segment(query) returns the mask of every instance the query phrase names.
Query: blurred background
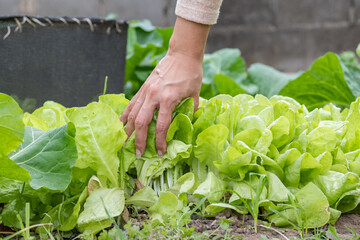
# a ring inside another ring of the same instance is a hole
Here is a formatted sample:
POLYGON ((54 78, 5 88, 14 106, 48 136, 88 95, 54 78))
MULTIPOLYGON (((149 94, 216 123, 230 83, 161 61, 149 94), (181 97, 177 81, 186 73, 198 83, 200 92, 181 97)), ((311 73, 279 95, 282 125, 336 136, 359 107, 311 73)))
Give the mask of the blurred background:
MULTIPOLYGON (((261 62, 272 66, 282 71, 293 72, 307 68, 315 59, 328 51, 339 53, 345 50, 354 50, 359 42, 360 38, 360 0, 224 0, 218 24, 213 26, 208 40, 207 53, 226 47, 239 48, 247 63, 261 62)), ((97 16, 104 17, 111 13, 116 14, 120 20, 148 19, 156 26, 168 27, 173 26, 176 17, 174 11, 177 0, 45 0, 0 0, 0 15, 25 14, 37 16, 71 16, 84 17, 97 16)))
MULTIPOLYGON (((354 50, 359 42, 360 38, 360 0, 224 0, 218 24, 212 27, 206 51, 211 52, 226 47, 239 48, 248 65, 255 62, 261 62, 272 66, 282 71, 291 72, 306 69, 314 60, 328 51, 339 53, 345 50, 354 50)), ((176 0, 46 0, 0 0, 0 15, 27 14, 37 16, 51 16, 104 17, 111 13, 116 14, 119 20, 149 19, 156 26, 168 27, 173 26, 176 17, 174 13, 176 0)))

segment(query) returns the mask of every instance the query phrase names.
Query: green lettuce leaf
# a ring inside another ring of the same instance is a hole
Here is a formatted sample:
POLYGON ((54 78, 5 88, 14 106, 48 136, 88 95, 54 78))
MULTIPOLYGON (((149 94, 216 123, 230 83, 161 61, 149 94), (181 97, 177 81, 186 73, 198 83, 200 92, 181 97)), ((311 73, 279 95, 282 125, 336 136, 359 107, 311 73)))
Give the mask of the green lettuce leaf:
MULTIPOLYGON (((229 203, 234 204, 242 204, 242 202, 239 197, 239 195, 242 199, 249 200, 253 200, 256 196, 256 184, 252 184, 247 180, 243 180, 245 181, 237 182, 232 182, 232 188, 237 194, 233 193, 229 200, 229 203)), ((265 200, 267 195, 267 189, 263 188, 261 193, 259 197, 260 200, 265 200)))
POLYGON ((274 174, 270 172, 267 173, 268 181, 268 191, 267 199, 276 202, 287 202, 289 198, 292 194, 291 193, 284 185, 278 177, 274 174))
POLYGON ((46 131, 46 130, 60 127, 66 124, 65 115, 66 108, 62 105, 58 103, 51 101, 46 101, 43 105, 43 107, 41 107, 35 110, 32 114, 26 113, 25 113, 23 121, 24 121, 25 125, 34 127, 41 130, 46 131))
POLYGON ((134 205, 137 207, 139 207, 148 208, 152 206, 157 202, 158 198, 158 197, 153 189, 149 187, 144 187, 138 191, 132 196, 127 199, 125 203, 128 205, 134 205))
POLYGON ((115 112, 107 105, 103 103, 91 103, 85 107, 75 109, 70 116, 70 121, 74 123, 77 133, 75 137, 78 154, 78 159, 76 163, 76 167, 81 168, 91 168, 97 172, 97 176, 102 180, 105 187, 108 179, 112 186, 119 186, 118 179, 119 159, 117 153, 122 147, 127 137, 122 124, 119 120, 115 112))
POLYGON ((224 203, 212 203, 208 205, 207 205, 205 209, 205 216, 208 217, 214 217, 216 214, 217 213, 221 212, 226 209, 230 209, 233 210, 238 213, 243 215, 248 213, 247 209, 245 207, 241 206, 224 203))
POLYGON ((156 151, 153 151, 152 155, 149 156, 150 153, 146 153, 140 158, 135 161, 137 171, 137 175, 140 182, 142 182, 146 186, 150 185, 152 179, 154 179, 162 174, 165 170, 173 167, 179 163, 182 159, 190 157, 191 148, 191 144, 186 144, 181 141, 177 140, 173 140, 168 143, 167 151, 163 157, 158 157, 156 151))
POLYGON ((338 201, 341 196, 345 193, 353 190, 359 186, 359 178, 358 176, 354 174, 349 172, 344 174, 339 172, 331 171, 326 172, 328 173, 318 176, 314 181, 314 182, 322 191, 326 196, 329 202, 332 206, 338 201))
POLYGON ((59 190, 64 191, 71 182, 71 169, 75 164, 77 157, 76 145, 74 140, 75 134, 75 129, 72 123, 55 129, 51 129, 46 132, 27 126, 25 132, 24 141, 17 150, 10 155, 11 159, 21 167, 27 170, 31 176, 30 184, 32 188, 37 189, 44 187, 54 190, 59 190))
POLYGON ((342 140, 341 144, 341 148, 345 153, 348 152, 354 151, 358 149, 360 149, 360 126, 358 123, 360 120, 360 98, 358 98, 352 103, 351 103, 348 115, 346 117, 346 121, 348 121, 347 130, 345 136, 342 140))
POLYGON ((17 217, 18 214, 22 219, 25 219, 25 208, 26 200, 22 197, 18 197, 7 203, 1 213, 1 218, 4 225, 17 229, 21 229, 21 226, 17 217))
POLYGON ((214 80, 214 86, 217 92, 217 94, 227 94, 233 96, 235 96, 242 93, 246 93, 246 91, 239 86, 236 82, 229 77, 225 75, 221 74, 216 74, 214 77, 213 82, 214 80))
POLYGON ((118 188, 107 189, 109 188, 102 188, 94 191, 86 200, 84 206, 84 210, 80 214, 77 223, 79 230, 89 234, 96 233, 105 228, 111 226, 112 222, 111 218, 119 216, 123 211, 125 202, 124 191, 118 188))
POLYGON ((215 125, 208 128, 201 132, 198 136, 196 140, 196 146, 194 150, 195 156, 200 162, 206 163, 212 171, 217 171, 214 165, 213 161, 220 161, 222 157, 224 151, 224 147, 228 137, 229 131, 224 125, 218 124, 220 125, 215 125))
POLYGON ((158 200, 155 205, 154 205, 149 209, 150 213, 150 216, 152 220, 161 224, 168 223, 175 219, 176 219, 176 214, 183 206, 182 202, 176 197, 176 195, 170 192, 161 192, 158 200))
POLYGON ((291 80, 290 76, 284 73, 280 72, 273 68, 263 64, 256 63, 251 65, 248 69, 248 77, 250 81, 254 83, 254 85, 258 87, 256 93, 260 93, 269 98, 274 95, 277 95, 286 84, 291 80))
POLYGON ((179 194, 186 193, 193 193, 193 192, 200 184, 200 182, 198 178, 194 173, 190 172, 185 174, 178 179, 175 184, 169 191, 174 193, 174 194, 178 196, 179 194))
POLYGON ((227 183, 223 181, 216 177, 216 176, 213 172, 209 172, 205 181, 201 183, 198 187, 194 192, 193 195, 198 198, 208 197, 208 201, 212 203, 213 202, 219 201, 223 196, 225 191, 221 191, 226 189, 227 183))
POLYGON ((336 136, 336 134, 331 128, 327 127, 318 127, 312 131, 308 134, 307 151, 315 157, 325 152, 330 152, 334 150, 336 146, 337 141, 336 136))
POLYGON ((307 108, 311 110, 315 108, 324 106, 325 104, 334 103, 340 106, 349 106, 351 102, 355 100, 355 98, 349 87, 344 75, 344 71, 339 58, 335 53, 328 53, 321 57, 314 62, 308 71, 305 72, 297 78, 289 82, 280 92, 281 95, 292 97, 297 101, 307 106, 307 108))
POLYGON ((296 208, 296 205, 291 208, 286 207, 286 210, 281 211, 282 217, 276 214, 270 216, 269 220, 277 226, 290 226, 289 220, 298 224, 302 224, 302 226, 310 228, 315 228, 320 227, 326 224, 330 219, 330 209, 329 204, 326 197, 316 185, 312 183, 310 183, 295 193, 294 195, 298 201, 300 208, 296 208), (299 214, 300 219, 296 218, 299 214), (298 211, 297 213, 294 211, 298 211))
POLYGON ((203 64, 203 82, 201 91, 200 95, 205 98, 209 98, 214 96, 220 93, 234 95, 239 94, 245 92, 242 87, 247 87, 245 81, 247 76, 245 62, 241 55, 240 51, 237 49, 223 49, 210 54, 205 54, 203 64), (230 87, 221 81, 223 80, 230 85, 234 87, 230 87))
POLYGON ((113 109, 113 110, 117 115, 120 118, 125 109, 130 101, 123 96, 125 95, 119 94, 105 94, 107 95, 103 95, 99 96, 99 102, 107 105, 113 109))
POLYGON ((306 153, 303 154, 289 166, 285 168, 285 177, 284 182, 285 186, 298 187, 300 182, 305 183, 306 183, 314 179, 320 174, 322 167, 322 165, 310 154, 306 152, 306 153))
POLYGON ((16 198, 20 191, 22 184, 22 183, 23 182, 5 178, 4 177, 0 177, 0 203, 5 203, 10 201, 16 198))
POLYGON ((1 156, 0 154, 0 177, 3 177, 7 178, 21 181, 26 182, 31 178, 29 172, 25 169, 16 164, 15 162, 6 156, 1 156))
POLYGON ((61 203, 57 205, 48 211, 46 213, 42 219, 41 223, 48 223, 50 222, 54 224, 51 226, 42 226, 37 228, 36 231, 40 236, 46 238, 47 234, 46 230, 49 231, 54 228, 61 231, 69 231, 73 230, 76 226, 79 215, 85 201, 88 196, 88 190, 86 186, 80 195, 76 195, 70 198, 61 201, 61 203))
POLYGON ((0 155, 6 156, 7 155, 18 147, 23 138, 24 134, 24 125, 22 121, 23 113, 16 101, 6 94, 0 93, 0 143, 1 141, 0 148, 0 155))
POLYGON ((360 95, 360 83, 358 79, 360 78, 360 65, 356 57, 355 53, 348 51, 349 52, 345 52, 340 55, 341 63, 344 70, 344 72, 345 78, 349 87, 354 95, 354 96, 359 97, 360 95))
POLYGON ((357 189, 350 191, 346 192, 340 197, 338 201, 335 205, 336 209, 337 209, 344 213, 349 212, 353 210, 359 205, 360 201, 360 188, 357 188, 357 189))

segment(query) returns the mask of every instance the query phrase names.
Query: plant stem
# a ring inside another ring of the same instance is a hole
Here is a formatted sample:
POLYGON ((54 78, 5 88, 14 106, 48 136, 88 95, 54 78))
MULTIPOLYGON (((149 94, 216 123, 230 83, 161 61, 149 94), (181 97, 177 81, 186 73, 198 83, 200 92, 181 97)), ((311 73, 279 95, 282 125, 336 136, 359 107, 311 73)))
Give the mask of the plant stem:
POLYGON ((259 227, 261 227, 272 230, 282 236, 285 240, 289 240, 289 238, 288 238, 283 234, 279 231, 273 228, 265 226, 266 225, 259 225, 259 227))
POLYGON ((27 228, 25 228, 3 239, 4 240, 10 240, 17 236, 17 235, 21 234, 26 231, 30 230, 30 229, 39 227, 44 226, 54 225, 51 223, 45 223, 43 224, 38 224, 30 226, 27 228))
POLYGON ((28 230, 26 232, 27 239, 30 239, 30 232, 28 228, 29 228, 30 224, 30 203, 26 202, 25 209, 25 225, 28 230))

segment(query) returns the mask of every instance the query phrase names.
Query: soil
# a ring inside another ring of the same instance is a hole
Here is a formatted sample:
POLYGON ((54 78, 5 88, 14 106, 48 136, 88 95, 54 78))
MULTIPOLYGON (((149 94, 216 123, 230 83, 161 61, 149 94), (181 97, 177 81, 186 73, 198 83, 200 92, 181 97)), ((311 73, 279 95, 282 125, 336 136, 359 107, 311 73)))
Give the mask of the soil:
MULTIPOLYGON (((253 218, 249 215, 234 215, 234 213, 230 211, 224 211, 211 219, 201 217, 198 215, 192 215, 192 221, 189 225, 189 227, 194 227, 196 232, 201 233, 207 232, 209 234, 213 233, 213 236, 218 236, 225 235, 227 232, 219 227, 221 222, 225 221, 229 222, 230 226, 228 230, 232 236, 239 236, 233 239, 242 239, 255 240, 261 239, 261 236, 265 236, 268 240, 275 239, 284 240, 293 237, 300 237, 299 232, 292 229, 278 228, 273 226, 269 227, 265 225, 260 221, 258 223, 258 231, 254 232, 254 223, 253 218)), ((355 239, 353 233, 349 231, 349 229, 360 236, 360 214, 343 214, 335 224, 335 228, 340 239, 355 239)), ((328 225, 316 230, 322 233, 322 239, 328 239, 333 240, 337 239, 328 231, 328 225)), ((0 233, 7 235, 11 234, 12 230, 0 224, 0 233)), ((142 222, 148 220, 147 215, 141 213, 135 222, 142 222)), ((308 236, 312 236, 314 234, 314 230, 308 230, 308 236)), ((222 239, 221 237, 217 239, 222 239)))
MULTIPOLYGON (((219 227, 220 222, 224 219, 228 219, 230 223, 231 235, 242 237, 238 239, 245 239, 252 240, 259 239, 263 236, 265 236, 269 239, 288 239, 292 237, 296 237, 300 238, 299 232, 295 230, 275 227, 270 227, 263 225, 261 221, 258 222, 258 229, 256 233, 254 230, 254 223, 253 219, 250 215, 242 216, 243 215, 235 216, 225 212, 215 217, 215 219, 195 219, 191 222, 189 227, 194 227, 196 232, 208 232, 209 234, 219 227)), ((337 222, 335 226, 338 236, 342 239, 350 239, 354 237, 354 234, 350 232, 347 228, 353 231, 358 235, 360 235, 360 214, 343 214, 337 222)), ((321 235, 323 239, 337 239, 328 231, 328 226, 325 226, 317 230, 321 235)), ((224 235, 226 230, 220 229, 214 234, 219 235, 224 235)), ((314 235, 314 230, 308 230, 308 236, 314 235)))

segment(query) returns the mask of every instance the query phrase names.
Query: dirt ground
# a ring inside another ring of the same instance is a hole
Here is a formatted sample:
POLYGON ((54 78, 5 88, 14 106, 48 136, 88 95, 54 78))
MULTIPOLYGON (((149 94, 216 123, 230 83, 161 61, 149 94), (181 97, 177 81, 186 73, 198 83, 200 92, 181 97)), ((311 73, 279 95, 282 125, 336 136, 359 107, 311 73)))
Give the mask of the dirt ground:
MULTIPOLYGON (((260 239, 262 235, 267 237, 269 240, 274 238, 282 240, 283 239, 287 239, 291 237, 300 237, 298 231, 292 229, 288 229, 273 227, 270 228, 266 226, 261 224, 261 220, 259 223, 258 232, 256 233, 253 228, 254 224, 252 217, 250 215, 242 216, 231 216, 231 214, 226 214, 226 212, 223 214, 218 216, 214 219, 194 219, 190 225, 190 227, 194 227, 196 232, 206 232, 211 233, 219 227, 219 222, 224 218, 230 220, 231 235, 240 236, 241 238, 251 240, 260 239)), ((354 231, 360 236, 360 214, 343 214, 337 222, 335 226, 339 237, 342 239, 353 238, 354 236, 346 227, 354 231)), ((329 226, 325 226, 317 230, 323 233, 323 239, 335 239, 332 235, 327 232, 329 226)), ((219 229, 216 233, 217 235, 221 235, 225 234, 225 230, 219 229)), ((308 237, 314 234, 313 230, 308 230, 308 237)))
MULTIPOLYGON (((214 232, 218 228, 214 235, 224 235, 226 231, 220 228, 219 229, 220 223, 223 219, 227 219, 230 224, 231 234, 233 236, 239 236, 239 239, 257 240, 261 238, 261 236, 266 236, 269 240, 273 239, 277 239, 281 240, 293 237, 300 237, 299 233, 296 230, 272 227, 270 228, 262 224, 261 220, 257 223, 259 225, 257 234, 254 230, 254 221, 250 215, 235 215, 230 211, 224 211, 212 219, 207 219, 203 218, 198 215, 192 215, 192 221, 189 225, 189 227, 194 227, 196 232, 202 233, 207 232, 210 234, 214 232)), ((335 225, 338 235, 341 239, 350 239, 355 236, 346 228, 352 229, 357 235, 360 235, 360 214, 343 214, 339 219, 335 225)), ((327 239, 336 240, 332 235, 327 233, 328 226, 325 226, 317 230, 324 233, 322 239, 327 239)), ((0 233, 7 235, 12 233, 11 229, 0 224, 0 233)), ((308 234, 309 236, 313 235, 313 231, 309 230, 308 234)), ((146 220, 148 218, 144 218, 142 221, 146 220)))

